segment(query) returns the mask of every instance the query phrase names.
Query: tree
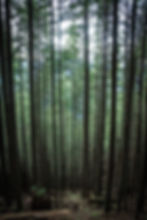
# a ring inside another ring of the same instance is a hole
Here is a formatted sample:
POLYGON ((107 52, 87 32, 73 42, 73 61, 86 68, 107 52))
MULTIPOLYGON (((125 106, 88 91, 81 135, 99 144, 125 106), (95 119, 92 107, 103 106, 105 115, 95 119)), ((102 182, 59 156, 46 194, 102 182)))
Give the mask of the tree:
POLYGON ((131 129, 132 111, 133 93, 134 89, 135 71, 135 40, 136 20, 137 2, 138 1, 134 0, 132 6, 132 17, 131 32, 131 36, 130 55, 130 62, 128 75, 126 85, 125 101, 124 106, 124 116, 123 135, 123 154, 122 169, 122 173, 121 177, 119 190, 118 197, 118 210, 122 209, 121 208, 121 205, 123 200, 126 196, 128 191, 129 183, 128 179, 130 174, 129 167, 130 143, 130 135, 131 129))
POLYGON ((54 41, 55 29, 54 24, 55 26, 54 15, 54 9, 53 0, 51 0, 50 3, 50 10, 51 8, 50 17, 50 56, 51 68, 50 66, 51 74, 51 106, 52 124, 52 143, 53 149, 54 167, 54 186, 56 190, 58 186, 58 170, 57 161, 58 157, 57 144, 57 136, 56 131, 57 133, 56 122, 56 103, 55 86, 55 50, 54 41))
MULTIPOLYGON (((147 165, 147 146, 146 148, 147 144, 147 136, 145 133, 145 146, 144 144, 145 148, 143 162, 142 170, 141 175, 141 179, 139 191, 137 200, 136 213, 136 219, 138 219, 139 215, 142 211, 143 209, 144 211, 145 199, 147 184, 147 177, 146 173, 147 165)), ((147 106, 147 93, 146 95, 146 108, 147 106)), ((147 125, 146 127, 146 133, 147 131, 147 125)))
MULTIPOLYGON (((25 104, 24 100, 25 98, 24 91, 25 93, 24 82, 24 78, 23 61, 24 61, 22 57, 23 39, 21 35, 21 34, 19 34, 18 37, 18 53, 16 53, 16 55, 18 62, 18 72, 20 77, 19 88, 19 96, 20 114, 20 122, 21 126, 20 128, 21 132, 20 133, 21 139, 21 143, 23 155, 22 163, 22 184, 24 188, 25 191, 27 191, 29 186, 29 182, 28 167, 28 161, 27 142, 26 129, 26 125, 25 108, 25 104)), ((21 32, 22 22, 20 18, 20 20, 18 25, 19 33, 22 33, 21 32)))
MULTIPOLYGON (((138 91, 138 104, 137 102, 138 107, 137 124, 137 132, 136 137, 137 135, 137 140, 135 152, 133 168, 133 183, 135 192, 136 190, 138 191, 140 176, 141 161, 142 147, 142 132, 143 114, 143 92, 143 83, 145 76, 145 69, 146 51, 146 46, 147 42, 146 38, 147 32, 147 16, 146 12, 142 14, 144 15, 143 23, 143 28, 142 26, 143 32, 141 38, 142 39, 141 46, 141 53, 139 70, 138 91)), ((146 9, 146 5, 144 4, 143 5, 146 9)))
POLYGON ((58 86, 59 96, 59 119, 60 139, 60 147, 61 163, 61 188, 63 189, 65 188, 66 180, 66 166, 65 149, 65 135, 64 126, 64 113, 63 96, 63 66, 62 49, 62 35, 63 35, 62 31, 63 9, 62 7, 63 3, 62 1, 63 0, 59 1, 59 20, 60 24, 59 31, 58 33, 60 38, 60 42, 58 46, 58 51, 59 57, 58 66, 59 82, 58 86))
MULTIPOLYGON (((1 173, 2 177, 1 180, 1 185, 2 189, 4 192, 5 197, 7 197, 7 189, 5 188, 6 184, 6 172, 7 174, 6 168, 5 153, 4 146, 5 148, 4 144, 3 127, 3 119, 2 110, 3 94, 4 87, 3 85, 3 81, 2 84, 0 87, 0 153, 1 169, 1 173)), ((5 72, 4 57, 4 46, 2 42, 3 42, 3 32, 2 17, 2 13, 1 0, 0 2, 0 43, 1 41, 0 48, 0 62, 1 66, 0 73, 0 78, 2 81, 2 71, 3 73, 5 72)))
POLYGON ((12 57, 11 32, 10 18, 11 14, 10 7, 10 2, 7 0, 4 2, 5 10, 5 25, 4 27, 1 19, 1 37, 2 49, 1 53, 2 69, 2 76, 4 93, 6 116, 6 125, 8 140, 9 159, 10 163, 9 169, 10 175, 10 180, 12 188, 12 195, 15 199, 17 203, 17 208, 20 209, 22 208, 21 192, 20 165, 17 140, 16 120, 15 116, 14 95, 14 88, 13 73, 13 69, 12 65, 13 61, 12 57), (4 32, 6 40, 4 42, 4 32), (4 29, 5 26, 5 31, 4 29))
POLYGON ((88 34, 89 28, 89 18, 88 14, 89 2, 90 1, 86 0, 84 2, 84 129, 84 143, 83 150, 84 148, 83 155, 83 192, 86 196, 88 189, 89 191, 89 178, 88 180, 89 172, 89 78, 89 38, 88 34))
MULTIPOLYGON (((0 162, 1 160, 0 165, 1 182, 0 180, 1 191, 2 194, 5 198, 6 204, 8 204, 8 195, 7 190, 8 192, 6 185, 7 187, 7 169, 6 164, 5 151, 4 138, 3 123, 4 123, 3 118, 2 104, 3 102, 3 91, 1 86, 0 88, 0 162)), ((2 65, 2 58, 0 54, 0 61, 2 65)), ((1 80, 1 76, 0 74, 0 78, 1 80)))
POLYGON ((113 39, 112 58, 112 81, 112 101, 111 118, 111 122, 110 141, 110 148, 109 159, 108 176, 106 194, 106 202, 105 211, 108 212, 111 210, 111 205, 112 193, 113 185, 114 171, 115 153, 115 147, 116 129, 116 90, 117 86, 116 82, 117 66, 117 47, 118 49, 117 41, 117 37, 118 19, 118 14, 117 16, 118 10, 118 0, 114 0, 113 3, 113 39))
POLYGON ((29 47, 29 68, 30 86, 30 103, 31 107, 30 111, 31 117, 31 129, 32 147, 32 169, 33 181, 32 179, 33 184, 36 184, 37 182, 37 157, 36 140, 36 119, 35 102, 35 95, 34 78, 34 42, 33 25, 33 13, 34 15, 33 8, 33 1, 31 0, 27 0, 28 14, 28 29, 29 47))
MULTIPOLYGON (((102 6, 103 31, 102 35, 103 39, 102 46, 102 56, 103 60, 102 69, 102 74, 101 78, 102 78, 100 94, 100 102, 97 107, 97 112, 99 112, 98 127, 96 130, 96 135, 95 140, 96 138, 95 145, 95 163, 98 170, 96 173, 97 174, 96 185, 96 191, 98 195, 101 195, 103 189, 103 185, 104 159, 104 138, 105 130, 106 102, 106 92, 107 72, 107 48, 108 44, 107 44, 108 24, 108 6, 106 1, 105 0, 102 6)), ((99 88, 98 87, 96 92, 98 95, 98 92, 99 88)))

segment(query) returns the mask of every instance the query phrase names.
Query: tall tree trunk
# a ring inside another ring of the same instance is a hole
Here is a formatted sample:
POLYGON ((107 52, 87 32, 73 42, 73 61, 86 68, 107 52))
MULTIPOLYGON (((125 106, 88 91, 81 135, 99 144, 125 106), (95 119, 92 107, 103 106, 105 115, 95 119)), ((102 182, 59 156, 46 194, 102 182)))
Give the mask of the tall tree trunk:
POLYGON ((104 1, 103 10, 103 48, 102 52, 103 56, 102 73, 101 94, 101 98, 100 96, 101 103, 100 101, 100 106, 98 106, 97 111, 100 109, 100 113, 99 124, 96 135, 96 139, 95 148, 97 148, 98 152, 98 154, 96 160, 95 160, 98 165, 97 179, 96 182, 97 186, 96 187, 96 193, 99 195, 101 195, 103 188, 103 175, 104 169, 103 171, 104 165, 104 143, 105 125, 105 119, 106 101, 106 89, 107 71, 107 31, 108 23, 107 25, 108 9, 107 3, 108 2, 104 1))
MULTIPOLYGON (((37 97, 36 97, 37 117, 37 125, 38 129, 37 130, 38 134, 37 135, 38 139, 37 144, 38 155, 39 173, 39 183, 46 187, 50 189, 51 184, 50 171, 48 155, 47 142, 47 137, 48 133, 47 126, 46 104, 47 84, 48 84, 47 77, 47 71, 45 65, 45 61, 43 64, 41 59, 42 53, 41 44, 42 46, 42 34, 40 28, 45 18, 41 17, 40 12, 41 14, 40 4, 41 4, 40 0, 38 0, 38 9, 39 11, 37 19, 37 29, 38 33, 37 37, 38 37, 37 41, 38 49, 37 47, 38 59, 38 63, 37 82, 36 91, 37 97)), ((45 60, 45 55, 44 58, 45 60)))
MULTIPOLYGON (((1 175, 0 180, 0 182, 2 197, 3 195, 6 201, 6 205, 7 203, 8 196, 7 191, 8 191, 7 188, 7 172, 6 165, 5 150, 4 141, 3 124, 4 122, 3 121, 2 104, 3 95, 1 94, 3 94, 2 87, 0 87, 0 171, 1 175)), ((2 62, 1 55, 0 53, 0 62, 2 62)), ((0 80, 1 78, 1 73, 0 75, 0 80)), ((1 35, 1 31, 0 33, 1 35)))
POLYGON ((28 31, 29 37, 28 35, 29 41, 29 68, 30 86, 30 103, 31 107, 30 111, 31 117, 31 126, 32 150, 32 177, 33 175, 32 183, 35 184, 37 183, 37 161, 36 136, 36 122, 35 124, 36 119, 35 102, 35 96, 34 77, 34 42, 33 23, 33 16, 34 12, 33 5, 33 1, 31 0, 27 0, 28 12, 28 31))
MULTIPOLYGON (((147 169, 147 124, 146 126, 145 141, 145 145, 144 143, 145 149, 143 161, 143 164, 141 174, 141 178, 140 187, 137 200, 136 213, 136 219, 138 219, 139 215, 144 209, 146 195, 147 183, 147 177, 146 173, 147 169)), ((146 94, 146 101, 145 99, 146 103, 146 121, 147 119, 147 91, 146 94)))
POLYGON ((25 108, 24 97, 25 99, 24 94, 24 79, 23 75, 22 60, 20 60, 20 112, 21 116, 20 114, 21 131, 22 148, 23 154, 23 161, 22 165, 23 173, 22 179, 23 177, 23 185, 25 190, 29 189, 28 188, 29 180, 28 170, 29 172, 28 168, 28 164, 27 149, 26 131, 25 122, 25 108))
MULTIPOLYGON (((138 105, 137 130, 137 141, 136 145, 134 161, 133 174, 133 182, 134 190, 137 191, 138 191, 139 182, 140 178, 141 158, 142 146, 142 126, 143 120, 142 116, 143 112, 142 113, 143 107, 143 85, 145 66, 146 53, 147 45, 146 47, 147 41, 147 13, 146 11, 144 18, 143 30, 142 41, 141 50, 140 65, 139 78, 139 82, 138 87, 139 85, 138 92, 138 105)), ((146 6, 145 8, 147 9, 146 6)))
POLYGON ((137 2, 138 1, 134 0, 132 6, 132 17, 131 32, 131 36, 130 55, 130 66, 129 73, 126 84, 126 94, 124 106, 124 117, 123 138, 123 151, 122 172, 121 179, 118 196, 118 210, 120 210, 123 199, 126 197, 129 185, 129 178, 130 170, 129 163, 130 147, 131 127, 132 117, 132 113, 133 93, 134 89, 135 73, 135 53, 134 49, 135 41, 136 19, 137 3, 137 2))
POLYGON ((112 58, 112 102, 111 117, 111 121, 110 140, 110 146, 109 161, 108 166, 109 164, 108 171, 108 176, 106 192, 106 198, 105 211, 108 212, 111 210, 111 204, 112 196, 113 184, 114 172, 115 154, 115 147, 116 129, 116 90, 117 86, 116 82, 117 72, 117 50, 118 46, 117 39, 118 19, 118 14, 117 16, 118 10, 118 0, 114 0, 113 3, 113 39, 112 58))
MULTIPOLYGON (((3 40, 2 19, 1 0, 0 3, 0 43, 1 41, 0 46, 0 61, 1 65, 0 68, 1 66, 0 73, 0 77, 2 84, 0 87, 0 156, 1 164, 2 174, 3 186, 5 186, 6 182, 6 176, 5 178, 6 172, 6 166, 4 152, 4 143, 3 128, 3 124, 2 107, 2 102, 3 96, 4 84, 3 86, 4 82, 2 81, 2 77, 1 73, 5 71, 4 62, 4 55, 3 40)), ((5 193, 5 190, 4 191, 5 193)))
POLYGON ((45 154, 44 156, 45 151, 44 146, 43 133, 42 112, 42 103, 43 105, 42 98, 43 98, 42 93, 42 77, 41 77, 43 74, 42 70, 41 57, 41 47, 42 43, 41 38, 41 33, 40 26, 41 28, 43 18, 40 15, 41 12, 40 7, 40 1, 37 1, 37 9, 38 11, 37 16, 35 21, 34 19, 34 30, 36 30, 37 36, 35 33, 34 45, 36 45, 34 49, 35 67, 36 65, 35 74, 35 81, 34 85, 35 95, 34 100, 35 98, 35 112, 36 116, 35 120, 36 128, 35 132, 36 138, 36 146, 37 174, 37 183, 38 185, 42 185, 44 181, 45 178, 47 177, 45 173, 48 167, 44 168, 45 162, 45 154))
POLYGON ((55 85, 55 44, 54 46, 55 30, 54 9, 53 0, 50 0, 51 15, 50 20, 51 29, 50 38, 50 51, 51 69, 51 105, 52 123, 52 146, 53 150, 54 166, 54 175, 53 180, 54 178, 53 184, 54 182, 54 186, 57 190, 58 184, 58 164, 57 166, 58 160, 57 142, 57 135, 56 118, 56 102, 55 85))
POLYGON ((12 57, 11 38, 11 34, 10 15, 11 17, 10 10, 10 2, 9 0, 5 0, 5 31, 6 36, 5 37, 5 42, 4 39, 4 31, 2 22, 2 18, 1 21, 1 47, 2 71, 2 75, 3 85, 5 105, 6 115, 6 126, 8 138, 8 146, 9 154, 10 168, 9 166, 10 172, 10 180, 12 188, 12 197, 16 199, 17 204, 17 208, 20 209, 22 208, 21 192, 20 165, 18 149, 17 137, 16 122, 15 112, 14 97, 14 83, 13 78, 12 57))
POLYGON ((0 2, 0 43, 0 61, 1 65, 0 74, 1 72, 0 76, 2 83, 1 87, 0 88, 0 158, 1 162, 2 176, 2 190, 4 194, 6 200, 6 204, 10 205, 9 204, 9 200, 7 186, 7 173, 5 157, 4 139, 3 128, 2 104, 2 100, 4 97, 4 107, 6 107, 6 82, 5 82, 3 77, 6 77, 5 61, 4 48, 4 43, 3 34, 4 30, 3 29, 2 12, 2 8, 1 1, 0 2))
POLYGON ((89 6, 89 0, 85 0, 84 3, 84 125, 84 134, 83 159, 83 194, 87 195, 87 194, 89 190, 89 78, 90 80, 89 75, 89 39, 89 10, 88 12, 89 6))
POLYGON ((77 135, 77 117, 78 106, 77 99, 78 96, 77 91, 77 82, 76 75, 77 74, 73 73, 72 78, 72 117, 71 132, 71 136, 72 140, 71 145, 70 166, 70 185, 72 189, 76 189, 77 185, 77 176, 78 178, 77 171, 78 168, 77 163, 77 135))
POLYGON ((66 166, 65 161, 66 163, 65 152, 65 143, 64 120, 63 95, 63 66, 62 61, 63 63, 62 56, 62 38, 63 32, 62 34, 62 29, 61 24, 62 26, 63 8, 62 10, 63 1, 61 0, 59 2, 59 14, 60 12, 59 19, 60 25, 59 29, 59 33, 58 33, 60 38, 59 53, 58 71, 59 77, 59 117, 60 135, 60 146, 61 164, 61 188, 64 189, 65 189, 66 179, 66 166))

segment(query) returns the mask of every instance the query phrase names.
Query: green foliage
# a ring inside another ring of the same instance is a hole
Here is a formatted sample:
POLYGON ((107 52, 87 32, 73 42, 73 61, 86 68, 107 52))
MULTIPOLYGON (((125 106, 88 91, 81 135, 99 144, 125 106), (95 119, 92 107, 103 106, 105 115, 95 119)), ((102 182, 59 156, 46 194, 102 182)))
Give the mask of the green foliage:
POLYGON ((31 187, 31 192, 32 192, 34 196, 38 197, 42 197, 46 195, 47 191, 46 188, 42 187, 40 187, 35 185, 31 187))

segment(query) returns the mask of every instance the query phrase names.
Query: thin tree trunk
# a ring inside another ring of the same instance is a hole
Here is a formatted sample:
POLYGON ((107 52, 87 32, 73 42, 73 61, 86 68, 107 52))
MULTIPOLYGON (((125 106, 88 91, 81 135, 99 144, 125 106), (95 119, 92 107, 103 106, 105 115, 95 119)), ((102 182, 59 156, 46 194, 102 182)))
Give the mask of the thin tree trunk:
POLYGON ((5 188, 2 188, 6 201, 6 204, 9 205, 10 205, 9 202, 8 191, 10 190, 7 190, 7 175, 6 164, 4 152, 5 151, 4 146, 3 126, 2 111, 2 98, 4 98, 4 107, 6 107, 6 83, 4 79, 4 77, 6 77, 5 61, 4 46, 3 32, 4 32, 3 28, 2 13, 2 9, 1 0, 0 1, 0 43, 0 60, 1 66, 0 73, 1 71, 0 77, 2 80, 2 84, 0 90, 0 156, 1 160, 2 178, 2 183, 4 187, 5 188))
POLYGON ((55 48, 54 43, 55 31, 54 10, 53 0, 50 0, 51 14, 51 25, 50 42, 50 50, 51 68, 51 105, 52 123, 52 146, 53 150, 54 166, 54 178, 53 176, 54 182, 53 180, 55 189, 57 189, 58 185, 58 168, 57 164, 58 160, 57 155, 57 138, 56 115, 56 103, 55 86, 55 48))
MULTIPOLYGON (((143 165, 141 174, 141 178, 140 187, 137 200, 136 213, 136 219, 140 218, 139 217, 139 215, 144 209, 146 195, 147 183, 147 177, 146 173, 147 169, 147 124, 146 127, 145 142, 144 146, 145 146, 144 158, 143 161, 143 165)), ((147 91, 146 94, 146 101, 145 99, 146 103, 146 120, 147 118, 147 91)))
POLYGON ((28 170, 29 172, 28 168, 28 164, 27 149, 27 147, 26 133, 25 120, 25 113, 24 96, 24 82, 23 73, 22 64, 22 60, 20 60, 20 112, 21 116, 20 114, 21 131, 22 148, 23 152, 23 168, 22 166, 23 172, 23 185, 25 190, 29 189, 28 188, 29 179, 28 170))
MULTIPOLYGON (((65 189, 66 181, 66 166, 65 147, 65 143, 64 120, 63 95, 63 67, 62 63, 63 61, 61 55, 62 57, 62 35, 63 35, 62 31, 62 27, 59 27, 59 33, 58 33, 60 38, 59 53, 59 61, 58 65, 59 77, 59 117, 60 135, 60 144, 61 162, 61 188, 64 189, 65 189)), ((59 3, 59 9, 60 17, 59 15, 60 20, 59 21, 61 26, 62 24, 62 20, 63 14, 62 16, 63 10, 62 8, 63 2, 64 1, 60 0, 59 3)))
POLYGON ((144 28, 142 39, 141 54, 139 79, 138 98, 138 109, 137 126, 137 140, 135 152, 133 175, 133 183, 135 192, 136 190, 138 191, 139 182, 140 178, 141 158, 142 146, 142 124, 143 122, 142 117, 143 111, 142 113, 143 105, 143 84, 145 67, 146 51, 147 45, 146 47, 147 41, 147 37, 146 39, 147 31, 147 12, 144 17, 145 17, 145 20, 143 30, 144 28))
POLYGON ((83 194, 87 195, 87 194, 89 190, 89 78, 90 80, 89 73, 89 38, 88 34, 89 36, 88 30, 89 32, 89 14, 88 16, 89 10, 88 12, 89 6, 89 2, 90 1, 86 0, 84 2, 84 129, 84 142, 83 151, 84 149, 83 156, 83 194))
POLYGON ((33 16, 34 12, 33 7, 33 1, 31 0, 27 0, 28 12, 28 31, 29 37, 28 35, 29 41, 29 68, 30 86, 30 102, 31 107, 30 111, 31 117, 31 129, 32 147, 32 172, 33 178, 32 183, 35 184, 37 183, 37 161, 36 136, 36 126, 35 119, 36 121, 35 100, 35 95, 34 78, 34 42, 33 25, 33 16))
POLYGON ((132 117, 132 113, 133 93, 134 89, 135 73, 135 53, 134 49, 135 41, 136 19, 137 3, 137 1, 135 0, 133 1, 132 10, 132 17, 131 32, 131 36, 130 55, 130 64, 129 75, 127 81, 126 90, 126 94, 124 106, 124 119, 123 136, 124 140, 123 141, 123 159, 121 180, 119 189, 118 198, 118 210, 120 210, 123 199, 126 197, 129 185, 129 178, 130 170, 129 163, 130 147, 131 127, 132 117))
POLYGON ((77 117, 78 111, 78 97, 79 93, 77 84, 78 82, 77 77, 77 73, 76 69, 74 70, 72 74, 72 92, 71 97, 72 101, 71 106, 72 104, 72 115, 71 132, 71 143, 70 160, 70 181, 71 187, 74 191, 77 187, 78 189, 78 184, 81 184, 77 181, 79 181, 79 172, 77 172, 79 168, 80 165, 77 159, 79 155, 79 151, 78 146, 79 148, 78 138, 78 134, 77 125, 78 121, 77 117))
MULTIPOLYGON (((0 179, 1 187, 1 192, 4 197, 6 201, 6 205, 7 203, 8 197, 7 190, 8 192, 7 187, 7 174, 6 163, 5 152, 4 139, 3 126, 3 122, 2 105, 2 101, 3 97, 2 96, 3 92, 1 87, 0 89, 0 165, 1 175, 0 179)), ((1 56, 0 54, 0 62, 2 61, 1 56)), ((1 74, 0 77, 1 79, 1 74)))
POLYGON ((118 14, 117 16, 118 10, 118 0, 114 0, 113 3, 113 39, 112 58, 112 102, 111 117, 111 121, 110 140, 110 149, 108 166, 108 176, 106 192, 106 198, 105 211, 108 212, 111 210, 111 204, 112 196, 113 184, 114 172, 115 154, 115 147, 116 129, 116 90, 117 86, 116 82, 117 72, 117 49, 118 47, 117 42, 117 38, 118 20, 118 14))
POLYGON ((106 100, 106 89, 107 71, 107 26, 108 26, 107 22, 108 10, 107 6, 107 2, 105 0, 103 8, 104 6, 103 13, 104 13, 103 20, 104 18, 103 25, 103 52, 102 50, 103 55, 102 74, 101 94, 101 102, 99 107, 98 107, 100 110, 100 118, 99 127, 98 129, 96 147, 98 148, 99 152, 97 160, 98 166, 98 174, 96 184, 97 182, 97 189, 96 191, 98 195, 101 195, 103 188, 103 175, 104 169, 103 171, 104 165, 104 140, 105 128, 105 124, 106 100))

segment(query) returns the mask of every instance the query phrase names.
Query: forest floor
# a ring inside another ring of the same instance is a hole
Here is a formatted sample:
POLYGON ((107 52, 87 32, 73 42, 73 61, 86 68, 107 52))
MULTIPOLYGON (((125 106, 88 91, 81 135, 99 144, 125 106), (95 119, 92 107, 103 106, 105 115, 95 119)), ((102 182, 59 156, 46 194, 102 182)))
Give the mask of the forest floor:
POLYGON ((133 220, 134 218, 135 217, 131 214, 127 213, 119 213, 119 214, 115 212, 110 213, 107 215, 105 214, 101 205, 90 203, 82 198, 82 196, 78 193, 73 193, 69 192, 65 194, 64 195, 63 197, 63 193, 60 201, 60 205, 59 209, 51 207, 53 208, 49 210, 40 210, 42 211, 34 210, 35 211, 30 210, 26 210, 22 212, 16 213, 12 213, 12 212, 5 214, 1 214, 0 216, 0 220, 133 220))

